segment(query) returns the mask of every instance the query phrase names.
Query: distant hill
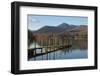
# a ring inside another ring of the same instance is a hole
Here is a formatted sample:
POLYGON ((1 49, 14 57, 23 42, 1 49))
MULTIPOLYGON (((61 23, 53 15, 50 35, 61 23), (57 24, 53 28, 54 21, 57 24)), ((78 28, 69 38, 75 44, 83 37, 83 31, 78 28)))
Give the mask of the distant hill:
POLYGON ((63 32, 64 29, 58 27, 50 26, 45 26, 41 28, 38 30, 34 32, 37 33, 46 33, 53 32, 51 33, 57 32, 55 33, 63 32))
POLYGON ((74 25, 70 25, 66 23, 61 23, 63 24, 58 25, 58 27, 65 30, 65 31, 69 31, 78 27, 79 26, 74 25))
POLYGON ((87 33, 87 25, 70 25, 66 23, 61 23, 60 25, 56 26, 45 26, 41 28, 36 31, 33 32, 33 33, 37 34, 40 33, 38 34, 43 33, 71 33, 75 32, 86 31, 87 33))

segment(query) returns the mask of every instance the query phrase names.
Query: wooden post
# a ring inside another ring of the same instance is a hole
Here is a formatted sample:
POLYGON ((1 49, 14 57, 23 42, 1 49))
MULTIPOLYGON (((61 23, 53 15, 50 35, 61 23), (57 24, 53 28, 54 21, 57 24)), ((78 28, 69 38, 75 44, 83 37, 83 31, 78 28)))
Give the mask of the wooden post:
POLYGON ((34 51, 35 51, 34 55, 35 54, 36 55, 36 47, 34 51))
POLYGON ((41 54, 42 52, 42 47, 41 49, 41 54))

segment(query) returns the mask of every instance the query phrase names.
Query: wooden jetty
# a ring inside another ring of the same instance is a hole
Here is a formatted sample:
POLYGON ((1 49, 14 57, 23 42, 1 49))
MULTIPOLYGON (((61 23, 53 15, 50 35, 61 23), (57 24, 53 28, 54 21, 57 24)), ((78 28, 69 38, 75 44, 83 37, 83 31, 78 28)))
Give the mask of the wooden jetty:
POLYGON ((34 39, 34 48, 28 49, 28 58, 34 57, 42 55, 56 51, 61 49, 70 48, 72 45, 70 36, 66 34, 52 33, 48 33, 44 34, 40 34, 42 35, 38 34, 35 35, 36 39, 34 39), (40 44, 39 45, 38 47, 36 43, 40 44))
POLYGON ((55 52, 55 51, 67 48, 69 48, 73 45, 67 45, 63 46, 43 46, 36 48, 28 49, 28 58, 40 56, 48 53, 55 52), (36 50, 38 50, 39 53, 38 54, 36 50), (44 49, 45 47, 45 51, 44 49))

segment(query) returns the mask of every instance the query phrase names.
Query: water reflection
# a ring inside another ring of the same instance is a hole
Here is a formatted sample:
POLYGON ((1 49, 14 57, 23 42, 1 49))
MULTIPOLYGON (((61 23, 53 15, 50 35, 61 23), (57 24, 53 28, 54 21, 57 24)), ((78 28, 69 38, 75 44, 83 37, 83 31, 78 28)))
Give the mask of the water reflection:
MULTIPOLYGON (((29 58, 29 61, 38 60, 50 60, 63 59, 79 59, 88 58, 87 44, 87 40, 72 40, 72 45, 73 46, 62 49, 56 50, 52 52, 47 53, 42 55, 37 56, 33 56, 29 58)), ((53 50, 57 48, 51 47, 53 48, 43 48, 42 54, 43 53, 45 53, 47 51, 53 50)), ((34 45, 34 41, 30 46, 29 48, 33 48, 34 46, 35 45, 37 46, 35 47, 40 47, 39 43, 35 44, 34 45)), ((41 53, 41 49, 37 49, 36 51, 38 55, 39 54, 41 53)))

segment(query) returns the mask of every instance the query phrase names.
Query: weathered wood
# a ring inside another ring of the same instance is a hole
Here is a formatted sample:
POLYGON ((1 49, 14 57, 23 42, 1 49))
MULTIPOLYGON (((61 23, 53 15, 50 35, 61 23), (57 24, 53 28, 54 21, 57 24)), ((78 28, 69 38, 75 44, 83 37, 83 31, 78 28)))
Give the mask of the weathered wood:
MULTIPOLYGON (((43 48, 41 47, 42 48, 38 48, 28 49, 28 52, 32 52, 33 51, 34 52, 35 50, 35 54, 34 55, 30 54, 31 55, 33 55, 29 57, 32 58, 30 57, 35 57, 43 55, 49 53, 54 52, 58 50, 66 48, 70 48, 72 45, 69 45, 65 46, 60 46, 60 47, 55 49, 55 48, 52 50, 48 51, 48 48, 53 48, 49 46, 48 45, 46 50, 47 51, 43 52, 43 48), (37 54, 36 51, 36 49, 41 49, 41 53, 37 54)), ((46 47, 45 46, 45 48, 46 48, 46 47)))

